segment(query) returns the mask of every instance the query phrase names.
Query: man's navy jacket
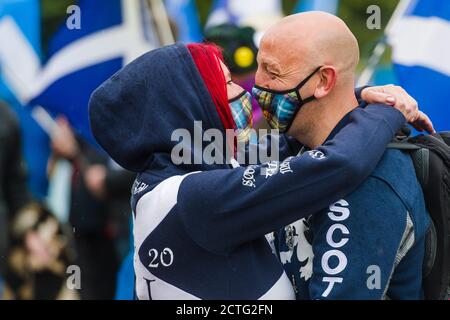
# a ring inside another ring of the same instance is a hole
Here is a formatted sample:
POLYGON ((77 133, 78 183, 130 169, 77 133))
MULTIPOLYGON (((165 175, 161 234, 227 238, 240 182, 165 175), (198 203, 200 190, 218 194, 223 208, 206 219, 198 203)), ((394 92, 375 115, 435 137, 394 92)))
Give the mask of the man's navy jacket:
MULTIPOLYGON (((407 152, 388 148, 378 166, 357 190, 337 201, 323 208, 309 218, 300 220, 283 228, 278 232, 275 243, 279 257, 295 289, 297 299, 422 299, 422 270, 425 236, 429 223, 429 217, 427 213, 421 188, 417 180, 412 161, 407 152)), ((349 121, 346 116, 330 135, 330 139, 349 121)))

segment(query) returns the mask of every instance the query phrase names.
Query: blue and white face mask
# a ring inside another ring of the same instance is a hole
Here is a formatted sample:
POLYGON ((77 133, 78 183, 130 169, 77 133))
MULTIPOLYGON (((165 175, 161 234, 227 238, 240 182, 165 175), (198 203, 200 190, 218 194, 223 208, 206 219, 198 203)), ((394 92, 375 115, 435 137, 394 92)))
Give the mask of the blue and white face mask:
POLYGON ((229 103, 234 121, 236 125, 237 135, 237 141, 246 143, 249 141, 252 127, 252 102, 251 104, 252 96, 248 91, 244 90, 243 92, 234 98, 229 100, 229 103))
POLYGON ((261 107, 264 116, 271 128, 277 129, 281 132, 287 132, 294 119, 296 114, 303 105, 315 99, 314 95, 303 99, 300 95, 299 91, 307 82, 321 67, 318 67, 308 76, 298 84, 295 88, 282 91, 277 91, 261 87, 255 85, 252 90, 253 95, 261 107))

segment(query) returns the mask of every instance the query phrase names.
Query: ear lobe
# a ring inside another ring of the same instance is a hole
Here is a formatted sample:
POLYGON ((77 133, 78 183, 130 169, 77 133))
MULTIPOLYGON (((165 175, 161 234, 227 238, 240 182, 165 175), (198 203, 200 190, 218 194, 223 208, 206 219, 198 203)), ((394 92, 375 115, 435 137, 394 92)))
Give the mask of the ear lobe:
POLYGON ((323 98, 324 97, 330 93, 334 87, 336 83, 337 74, 335 68, 331 66, 325 66, 320 70, 319 71, 319 75, 320 81, 317 86, 314 94, 317 99, 323 98))

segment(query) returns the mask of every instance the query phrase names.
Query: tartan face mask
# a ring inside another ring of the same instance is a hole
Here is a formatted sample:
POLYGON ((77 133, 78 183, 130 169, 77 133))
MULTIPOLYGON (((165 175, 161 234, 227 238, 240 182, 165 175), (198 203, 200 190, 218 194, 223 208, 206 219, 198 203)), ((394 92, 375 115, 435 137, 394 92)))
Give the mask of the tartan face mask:
POLYGON ((315 99, 314 95, 303 99, 300 95, 299 91, 307 82, 321 67, 318 67, 308 76, 298 84, 295 88, 281 91, 277 91, 261 87, 255 85, 252 90, 253 95, 261 107, 264 116, 271 128, 278 129, 280 133, 287 132, 294 119, 296 114, 303 105, 315 99))
POLYGON ((234 121, 235 121, 237 133, 236 136, 238 142, 242 142, 246 143, 249 142, 252 125, 252 102, 251 104, 252 96, 248 91, 244 90, 243 92, 234 98, 229 100, 229 103, 234 121))

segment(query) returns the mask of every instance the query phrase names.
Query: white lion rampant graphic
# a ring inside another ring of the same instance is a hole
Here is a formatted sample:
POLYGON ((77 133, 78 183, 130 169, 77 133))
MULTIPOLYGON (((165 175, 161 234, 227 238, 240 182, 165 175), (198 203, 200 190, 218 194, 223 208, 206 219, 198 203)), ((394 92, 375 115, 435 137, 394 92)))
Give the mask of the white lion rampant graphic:
POLYGON ((312 249, 312 245, 308 241, 305 236, 305 232, 309 230, 305 223, 306 219, 301 219, 288 226, 287 226, 285 230, 289 230, 289 228, 295 228, 295 234, 291 236, 293 237, 292 242, 291 249, 288 251, 284 251, 280 252, 280 257, 282 264, 290 263, 293 255, 294 251, 296 251, 298 261, 305 265, 299 269, 300 277, 307 281, 312 275, 313 259, 314 255, 312 249))

